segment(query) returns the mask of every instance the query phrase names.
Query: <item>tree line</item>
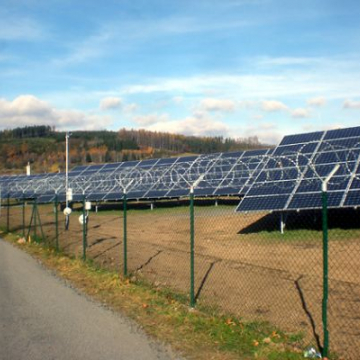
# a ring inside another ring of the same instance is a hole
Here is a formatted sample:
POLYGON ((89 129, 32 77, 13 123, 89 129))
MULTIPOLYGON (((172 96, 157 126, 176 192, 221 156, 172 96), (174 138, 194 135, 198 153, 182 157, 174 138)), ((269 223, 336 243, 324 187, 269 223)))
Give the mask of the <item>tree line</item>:
MULTIPOLYGON (((258 141, 257 137, 233 138, 225 138, 221 136, 211 137, 201 137, 149 131, 147 130, 121 129, 117 131, 72 131, 70 138, 70 159, 71 165, 138 160, 150 158, 167 157, 185 154, 199 154, 254 149, 267 147, 258 141)), ((30 161, 34 172, 51 172, 64 171, 65 165, 65 133, 49 126, 42 125, 21 127, 0 131, 0 170, 1 174, 23 172, 26 165, 30 161)))

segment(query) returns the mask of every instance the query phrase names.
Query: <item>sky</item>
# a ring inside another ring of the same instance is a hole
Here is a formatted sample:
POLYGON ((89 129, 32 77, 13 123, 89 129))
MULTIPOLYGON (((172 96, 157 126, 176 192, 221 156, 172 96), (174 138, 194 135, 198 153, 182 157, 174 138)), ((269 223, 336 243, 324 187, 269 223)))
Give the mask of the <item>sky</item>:
POLYGON ((360 125, 360 2, 355 0, 114 0, 0 0, 0 130, 32 125, 49 125, 59 130, 118 130, 122 128, 144 129, 200 136, 220 136, 238 138, 257 137, 263 143, 276 144, 284 135, 360 125))

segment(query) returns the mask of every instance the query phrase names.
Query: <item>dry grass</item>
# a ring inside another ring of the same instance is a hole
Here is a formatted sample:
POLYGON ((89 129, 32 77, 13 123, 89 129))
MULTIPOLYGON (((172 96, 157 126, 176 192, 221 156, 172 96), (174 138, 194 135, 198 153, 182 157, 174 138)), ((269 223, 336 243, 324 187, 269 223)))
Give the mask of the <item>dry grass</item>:
POLYGON ((70 257, 63 254, 56 254, 54 250, 44 248, 36 244, 17 245, 15 235, 0 235, 23 249, 40 261, 43 265, 52 270, 60 277, 66 280, 74 287, 96 300, 115 310, 133 319, 151 336, 156 339, 171 345, 173 349, 191 359, 221 360, 244 359, 302 359, 302 353, 299 347, 299 337, 283 333, 269 324, 256 322, 245 322, 241 319, 215 313, 204 308, 190 309, 187 305, 187 299, 180 296, 167 289, 154 288, 143 282, 120 277, 116 272, 102 269, 91 262, 84 262, 79 259, 70 257))

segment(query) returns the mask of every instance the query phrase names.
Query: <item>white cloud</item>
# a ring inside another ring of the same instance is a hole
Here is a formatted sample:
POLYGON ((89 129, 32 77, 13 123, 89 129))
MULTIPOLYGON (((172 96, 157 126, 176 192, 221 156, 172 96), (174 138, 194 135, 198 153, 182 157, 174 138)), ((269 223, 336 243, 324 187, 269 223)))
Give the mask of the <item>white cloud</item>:
POLYGON ((41 29, 39 25, 33 20, 29 18, 23 17, 15 17, 10 15, 6 13, 0 13, 0 20, 1 24, 0 29, 0 40, 15 41, 19 41, 23 40, 30 41, 36 40, 43 37, 46 32, 41 29))
POLYGON ((10 102, 4 99, 0 99, 0 114, 1 118, 9 116, 21 116, 34 117, 43 115, 47 116, 51 115, 52 111, 50 107, 46 102, 39 99, 34 96, 30 95, 21 95, 10 102))
POLYGON ((319 127, 317 127, 312 123, 310 124, 305 124, 300 128, 304 131, 302 132, 312 132, 320 129, 317 128, 319 127))
POLYGON ((96 34, 88 37, 78 42, 71 43, 68 45, 69 51, 69 55, 59 58, 53 59, 53 64, 57 66, 65 66, 75 64, 83 63, 89 60, 99 58, 103 56, 106 52, 105 48, 110 42, 113 36, 113 34, 106 29, 104 29, 96 34))
POLYGON ((335 124, 331 124, 325 125, 323 129, 326 130, 333 130, 340 129, 344 128, 344 125, 343 124, 339 124, 333 123, 335 124))
POLYGON ((313 97, 315 98, 308 99, 307 102, 308 105, 314 107, 321 107, 325 105, 326 104, 326 100, 325 97, 313 97))
POLYGON ((355 101, 348 99, 346 100, 345 100, 343 104, 343 108, 348 109, 360 109, 360 101, 355 101))
POLYGON ((277 125, 273 123, 268 122, 264 122, 256 126, 250 125, 245 129, 241 131, 242 137, 248 137, 257 136, 260 142, 264 144, 278 144, 283 137, 285 135, 279 131, 277 125))
POLYGON ((262 101, 261 103, 261 109, 267 112, 284 111, 288 110, 288 107, 282 102, 274 100, 270 100, 266 101, 262 101))
POLYGON ((177 15, 160 18, 149 19, 143 18, 134 20, 122 21, 117 23, 109 24, 110 27, 119 34, 120 38, 124 40, 129 40, 133 43, 140 41, 149 41, 149 39, 154 38, 165 37, 184 34, 201 33, 228 29, 231 31, 232 29, 248 27, 254 25, 252 21, 240 19, 231 20, 218 18, 217 21, 204 21, 200 16, 186 16, 177 15))
POLYGON ((309 109, 303 108, 299 108, 292 110, 291 114, 293 118, 309 118, 311 113, 309 109))
POLYGON ((168 77, 148 78, 136 83, 126 85, 120 90, 124 94, 167 92, 184 95, 191 94, 205 94, 211 91, 221 97, 242 100, 250 99, 256 101, 263 99, 274 98, 280 99, 298 97, 308 98, 317 97, 321 94, 328 100, 360 96, 360 89, 355 79, 360 77, 360 63, 356 57, 343 56, 331 58, 289 59, 273 59, 274 62, 289 62, 308 63, 307 67, 276 68, 275 73, 270 69, 266 74, 263 68, 253 58, 249 59, 250 75, 242 75, 238 73, 207 74, 185 77, 168 77))
POLYGON ((278 66, 299 65, 307 65, 320 64, 322 63, 326 60, 322 58, 300 57, 263 57, 258 59, 257 63, 262 66, 278 66))
POLYGON ((126 113, 130 114, 135 112, 139 109, 139 105, 135 103, 132 103, 124 105, 123 110, 126 113))
POLYGON ((225 123, 215 120, 208 116, 201 114, 196 115, 187 117, 185 119, 175 120, 171 120, 164 122, 159 122, 155 123, 148 127, 149 130, 166 132, 197 136, 216 136, 227 135, 229 131, 229 127, 225 123))
POLYGON ((206 111, 218 111, 231 112, 235 110, 235 105, 236 105, 234 101, 226 99, 225 99, 206 98, 208 99, 203 99, 200 104, 200 108, 206 111))
POLYGON ((258 102, 253 101, 249 100, 243 100, 238 102, 239 107, 245 109, 252 109, 258 106, 258 102))
POLYGON ((122 106, 122 99, 118 97, 105 97, 107 98, 103 98, 100 102, 100 108, 101 110, 118 109, 122 106))
POLYGON ((172 98, 172 101, 176 104, 181 104, 184 100, 185 99, 181 96, 176 96, 172 98))
POLYGON ((256 120, 262 120, 264 117, 264 115, 256 114, 258 115, 255 115, 251 116, 251 119, 256 120))
POLYGON ((154 114, 150 114, 148 115, 140 115, 133 117, 133 121, 142 126, 149 126, 153 124, 157 124, 166 122, 170 119, 169 118, 167 114, 160 114, 162 115, 154 114))
POLYGON ((95 114, 88 114, 84 112, 73 110, 67 110, 57 109, 53 107, 48 103, 32 95, 22 95, 9 102, 5 99, 0 99, 0 119, 1 125, 0 127, 4 129, 24 126, 39 125, 45 125, 54 126, 58 129, 85 129, 89 130, 106 128, 107 126, 111 125, 111 118, 104 116, 99 116, 95 114))

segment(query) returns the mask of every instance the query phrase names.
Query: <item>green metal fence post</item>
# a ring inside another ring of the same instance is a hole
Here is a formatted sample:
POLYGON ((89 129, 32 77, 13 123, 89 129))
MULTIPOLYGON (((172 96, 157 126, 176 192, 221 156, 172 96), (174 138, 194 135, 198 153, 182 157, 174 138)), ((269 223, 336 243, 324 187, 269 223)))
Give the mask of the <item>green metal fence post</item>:
POLYGON ((86 249, 87 245, 86 240, 86 220, 87 222, 86 216, 85 203, 86 201, 85 194, 83 194, 83 205, 82 216, 83 220, 82 224, 83 236, 83 259, 85 262, 86 258, 86 249))
POLYGON ((324 337, 323 344, 322 357, 328 357, 329 340, 329 336, 327 324, 327 316, 328 294, 328 233, 327 210, 327 206, 328 196, 327 191, 322 191, 322 219, 323 241, 323 288, 322 311, 323 335, 324 337))
POLYGON ((8 233, 10 230, 10 194, 8 194, 7 197, 7 226, 6 228, 8 233))
POLYGON ((26 237, 26 240, 30 240, 29 235, 30 237, 32 222, 33 224, 34 212, 34 204, 33 206, 30 219, 28 230, 26 237))
POLYGON ((22 235, 24 239, 25 237, 25 195, 23 191, 22 202, 22 227, 23 231, 22 229, 22 235))
POLYGON ((195 302, 194 281, 194 189, 195 188, 191 187, 190 192, 190 307, 194 307, 195 306, 195 302))
POLYGON ((34 216, 34 241, 37 242, 38 242, 37 237, 37 198, 35 197, 33 206, 34 216))
POLYGON ((59 239, 58 222, 58 195, 56 192, 55 197, 55 209, 54 207, 55 213, 55 247, 57 253, 59 250, 59 239))
POLYGON ((127 199, 126 190, 124 190, 123 201, 123 270, 124 276, 127 276, 127 199))
MULTIPOLYGON (((44 243, 48 241, 47 240, 44 233, 42 224, 40 215, 38 206, 37 199, 36 200, 36 212, 35 216, 39 217, 38 218, 38 221, 41 233, 41 237, 40 240, 44 242, 44 243)), ((49 247, 49 242, 48 245, 49 247)))
POLYGON ((323 342, 322 357, 327 358, 329 351, 329 335, 327 323, 328 292, 328 208, 328 198, 327 187, 330 180, 341 166, 337 163, 332 170, 325 179, 322 183, 322 219, 323 241, 323 288, 322 311, 323 335, 323 342))

